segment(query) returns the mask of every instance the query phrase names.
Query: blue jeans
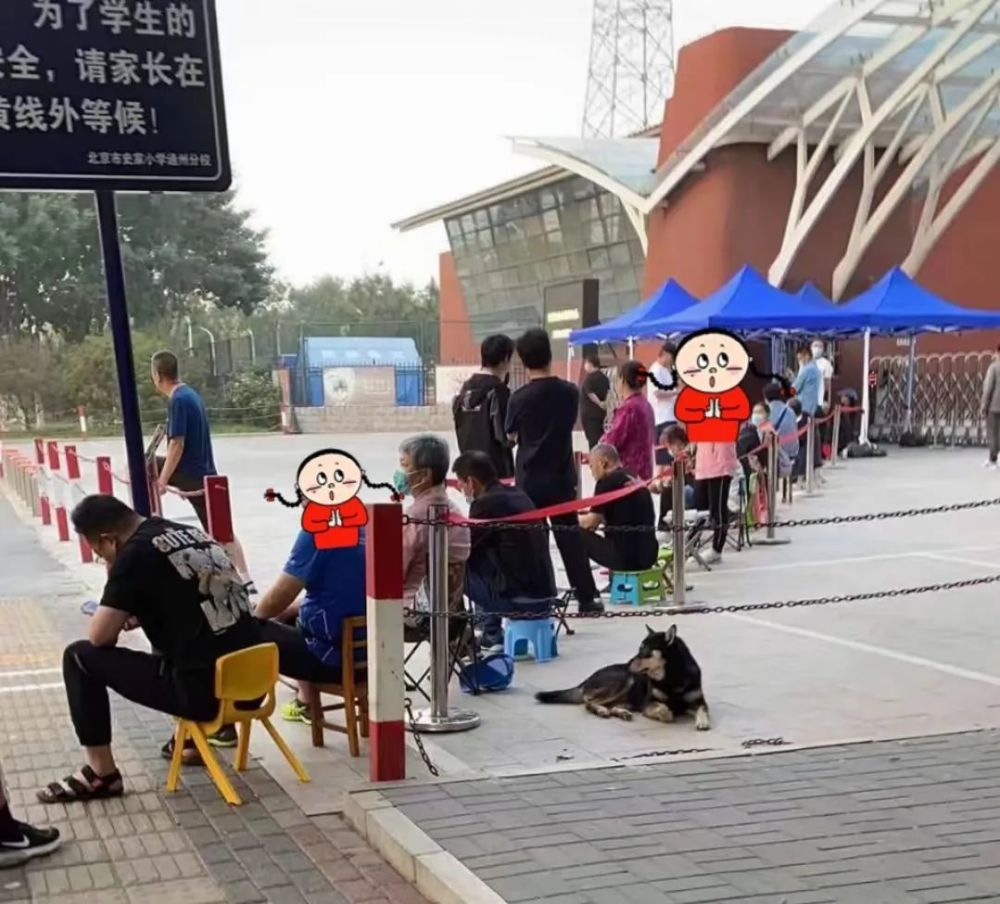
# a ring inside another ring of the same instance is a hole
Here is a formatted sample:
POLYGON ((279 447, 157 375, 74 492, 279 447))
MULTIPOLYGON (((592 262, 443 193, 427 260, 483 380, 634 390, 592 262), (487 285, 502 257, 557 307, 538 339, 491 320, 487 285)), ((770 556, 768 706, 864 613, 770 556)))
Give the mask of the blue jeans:
POLYGON ((466 594, 476 607, 477 613, 482 613, 485 617, 481 620, 484 644, 488 640, 490 644, 503 643, 502 614, 521 612, 528 614, 540 614, 551 611, 553 604, 551 599, 530 600, 522 597, 512 598, 500 595, 496 589, 499 583, 495 572, 489 563, 480 563, 478 568, 466 567, 466 594))

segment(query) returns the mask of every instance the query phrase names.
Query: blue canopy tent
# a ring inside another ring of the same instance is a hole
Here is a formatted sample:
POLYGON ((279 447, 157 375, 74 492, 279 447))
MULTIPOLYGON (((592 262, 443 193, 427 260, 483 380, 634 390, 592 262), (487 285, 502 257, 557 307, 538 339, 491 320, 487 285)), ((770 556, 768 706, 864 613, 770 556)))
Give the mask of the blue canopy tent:
POLYGON ((662 320, 647 322, 646 326, 665 336, 715 327, 749 335, 783 333, 794 334, 810 331, 805 322, 821 318, 836 307, 815 297, 801 298, 774 287, 750 266, 744 266, 728 283, 701 302, 662 320))
MULTIPOLYGON (((869 406, 869 391, 867 375, 870 361, 870 335, 906 335, 910 337, 905 431, 909 432, 912 422, 912 405, 916 335, 926 332, 957 332, 967 330, 1000 329, 1000 312, 968 309, 943 300, 914 282, 903 270, 897 267, 887 273, 879 282, 844 305, 832 307, 832 315, 826 318, 827 328, 818 330, 851 333, 864 332, 863 410, 867 411, 869 406)), ((867 441, 867 418, 862 419, 861 442, 867 441)))
POLYGON ((649 321, 662 319, 677 313, 697 303, 697 299, 672 278, 648 299, 634 308, 605 323, 571 331, 569 339, 570 345, 577 345, 604 342, 628 342, 630 356, 633 352, 635 340, 658 336, 657 331, 650 331, 646 325, 649 321))

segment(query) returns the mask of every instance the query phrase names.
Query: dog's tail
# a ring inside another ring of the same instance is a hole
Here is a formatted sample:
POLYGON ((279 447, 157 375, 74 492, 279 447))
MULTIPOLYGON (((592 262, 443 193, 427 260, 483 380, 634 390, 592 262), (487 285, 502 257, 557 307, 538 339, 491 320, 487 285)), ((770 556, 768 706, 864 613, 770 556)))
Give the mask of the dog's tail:
POLYGON ((574 688, 556 691, 543 691, 536 693, 535 697, 536 701, 545 704, 583 704, 583 692, 581 687, 578 686, 574 688))

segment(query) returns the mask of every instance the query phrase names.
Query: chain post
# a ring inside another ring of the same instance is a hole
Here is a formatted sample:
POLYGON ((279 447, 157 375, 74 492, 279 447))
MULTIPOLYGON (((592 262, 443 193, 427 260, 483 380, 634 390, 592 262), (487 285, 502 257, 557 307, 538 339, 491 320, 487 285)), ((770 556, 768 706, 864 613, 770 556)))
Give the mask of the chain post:
POLYGON ((834 407, 831 446, 831 453, 829 467, 834 469, 839 467, 838 460, 839 443, 842 413, 841 406, 838 400, 834 407))
POLYGON ((448 692, 452 669, 450 635, 448 568, 448 523, 450 511, 448 505, 435 505, 430 508, 428 555, 428 592, 430 607, 431 709, 418 712, 413 722, 416 731, 441 733, 463 731, 477 727, 481 722, 477 713, 459 710, 449 713, 448 692))
POLYGON ((815 490, 815 463, 817 435, 815 414, 808 415, 806 435, 806 497, 810 498, 822 495, 815 490))
POLYGON ((787 544, 789 540, 776 537, 775 532, 777 501, 777 488, 779 479, 778 468, 778 451, 779 437, 776 431, 772 430, 767 433, 767 471, 766 476, 767 484, 768 518, 766 529, 766 537, 755 541, 759 545, 770 546, 787 544))
POLYGON ((672 545, 673 553, 672 571, 673 591, 673 602, 675 606, 682 607, 686 605, 686 588, 685 565, 686 552, 685 511, 685 483, 686 461, 682 455, 673 460, 671 490, 672 497, 673 535, 672 545))

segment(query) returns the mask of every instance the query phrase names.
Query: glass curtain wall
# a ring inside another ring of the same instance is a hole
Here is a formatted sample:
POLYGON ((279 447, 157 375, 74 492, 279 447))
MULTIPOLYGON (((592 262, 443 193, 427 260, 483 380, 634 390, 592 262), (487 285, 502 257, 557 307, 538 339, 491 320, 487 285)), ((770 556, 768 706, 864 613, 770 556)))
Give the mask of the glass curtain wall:
POLYGON ((600 319, 605 321, 635 306, 640 299, 643 262, 642 248, 618 198, 577 176, 445 221, 458 275, 463 287, 474 339, 478 342, 492 331, 514 332, 541 325, 545 286, 589 277, 600 279, 600 319))

